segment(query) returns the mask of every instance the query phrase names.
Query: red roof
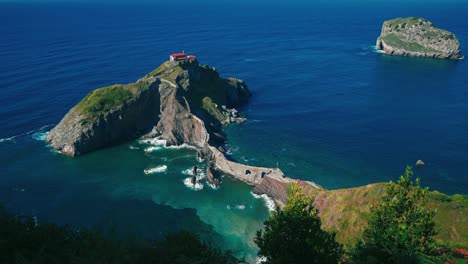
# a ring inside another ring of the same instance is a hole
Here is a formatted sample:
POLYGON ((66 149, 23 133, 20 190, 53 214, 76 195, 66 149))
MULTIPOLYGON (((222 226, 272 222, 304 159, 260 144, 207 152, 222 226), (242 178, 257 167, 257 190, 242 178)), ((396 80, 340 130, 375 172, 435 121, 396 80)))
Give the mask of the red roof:
POLYGON ((175 58, 181 57, 185 57, 185 53, 183 52, 181 53, 176 53, 169 55, 175 58))
POLYGON ((190 59, 194 59, 197 57, 193 55, 191 55, 186 56, 190 59))

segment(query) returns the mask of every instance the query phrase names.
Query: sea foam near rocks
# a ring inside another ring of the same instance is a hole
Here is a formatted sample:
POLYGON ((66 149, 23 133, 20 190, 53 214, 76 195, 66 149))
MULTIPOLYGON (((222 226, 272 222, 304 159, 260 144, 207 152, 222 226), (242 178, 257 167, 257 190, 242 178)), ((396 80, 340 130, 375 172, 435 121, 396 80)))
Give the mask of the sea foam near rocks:
POLYGON ((33 134, 32 137, 34 139, 40 141, 45 141, 47 136, 49 132, 37 132, 33 134))
POLYGON ((202 190, 203 188, 203 184, 197 181, 195 184, 196 185, 192 184, 192 177, 189 177, 184 179, 184 185, 190 189, 197 191, 202 190))
POLYGON ((258 195, 251 192, 251 193, 255 198, 259 199, 263 199, 265 201, 265 205, 267 206, 270 211, 275 211, 276 209, 276 205, 273 199, 272 199, 265 194, 258 195))
POLYGON ((160 165, 162 166, 158 166, 153 168, 146 169, 145 168, 144 173, 148 175, 149 174, 159 173, 167 171, 167 168, 169 168, 165 165, 160 165))

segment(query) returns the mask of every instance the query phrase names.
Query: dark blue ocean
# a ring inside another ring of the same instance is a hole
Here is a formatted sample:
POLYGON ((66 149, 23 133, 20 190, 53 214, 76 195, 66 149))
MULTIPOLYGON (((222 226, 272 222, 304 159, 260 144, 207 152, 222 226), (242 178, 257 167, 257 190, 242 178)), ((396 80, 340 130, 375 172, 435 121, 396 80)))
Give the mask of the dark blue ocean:
POLYGON ((241 109, 249 122, 227 128, 229 153, 238 161, 261 166, 278 166, 289 176, 313 181, 329 189, 350 187, 397 179, 407 164, 414 165, 419 158, 427 164, 414 170, 424 185, 446 193, 468 193, 468 62, 396 57, 374 53, 373 47, 384 20, 396 17, 419 16, 429 19, 436 25, 455 33, 461 43, 463 51, 468 54, 468 3, 431 2, 419 1, 383 4, 378 2, 344 3, 327 3, 290 6, 258 5, 186 5, 181 7, 144 4, 0 4, 0 202, 11 211, 36 216, 39 221, 103 228, 114 227, 123 235, 159 238, 171 231, 187 229, 254 262, 256 250, 252 238, 269 214, 266 202, 251 195, 249 186, 228 178, 220 189, 213 189, 204 182, 198 189, 190 189, 183 183, 189 175, 189 168, 197 163, 193 149, 168 149, 139 140, 74 159, 59 155, 45 145, 44 136, 72 106, 94 88, 117 83, 130 83, 143 76, 168 58, 168 54, 184 50, 197 56, 201 64, 213 66, 225 77, 234 76, 245 80, 253 93, 250 103, 241 109))

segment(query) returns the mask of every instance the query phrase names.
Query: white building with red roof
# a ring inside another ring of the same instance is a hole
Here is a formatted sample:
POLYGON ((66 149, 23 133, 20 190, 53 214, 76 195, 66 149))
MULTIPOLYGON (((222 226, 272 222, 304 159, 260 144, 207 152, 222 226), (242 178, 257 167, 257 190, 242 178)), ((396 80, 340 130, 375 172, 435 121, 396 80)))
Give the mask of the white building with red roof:
POLYGON ((171 54, 170 57, 170 61, 184 61, 188 59, 196 59, 196 56, 192 55, 189 55, 187 56, 184 51, 183 52, 171 54))

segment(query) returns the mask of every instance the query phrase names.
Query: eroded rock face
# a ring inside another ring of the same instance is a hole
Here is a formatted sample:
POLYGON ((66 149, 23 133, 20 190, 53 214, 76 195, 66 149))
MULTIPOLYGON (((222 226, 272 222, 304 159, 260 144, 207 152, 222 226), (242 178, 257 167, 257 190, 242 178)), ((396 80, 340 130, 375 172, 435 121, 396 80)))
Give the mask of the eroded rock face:
MULTIPOLYGON (((221 127, 225 120, 232 117, 226 113, 239 113, 234 109, 223 109, 220 105, 228 105, 233 107, 248 99, 250 93, 244 82, 234 78, 222 79, 215 70, 200 66, 196 60, 182 62, 165 62, 156 70, 134 83, 126 85, 116 85, 97 89, 86 96, 78 105, 71 109, 58 125, 50 131, 47 137, 47 141, 52 147, 69 156, 75 156, 80 155, 129 140, 145 134, 149 136, 159 136, 167 141, 169 145, 180 145, 184 143, 205 149, 210 138, 210 132, 222 136, 221 127), (209 124, 205 127, 205 120, 209 124), (205 100, 211 103, 204 104, 205 100), (219 114, 215 115, 213 111, 219 114)), ((224 143, 224 137, 214 136, 212 137, 218 140, 217 145, 224 143)))
POLYGON ((462 58, 459 41, 453 33, 442 29, 437 28, 429 21, 422 18, 411 17, 407 18, 398 18, 390 20, 384 22, 381 33, 376 42, 376 49, 390 55, 392 55, 426 57, 448 59, 458 59, 462 58))
POLYGON ((70 110, 57 126, 50 131, 47 137, 47 142, 54 148, 64 154, 71 156, 77 156, 102 148, 114 145, 142 135, 152 128, 159 119, 159 95, 157 91, 160 83, 155 77, 139 81, 145 83, 144 88, 138 91, 129 98, 109 111, 98 115, 91 115, 82 109, 78 105, 70 110))

